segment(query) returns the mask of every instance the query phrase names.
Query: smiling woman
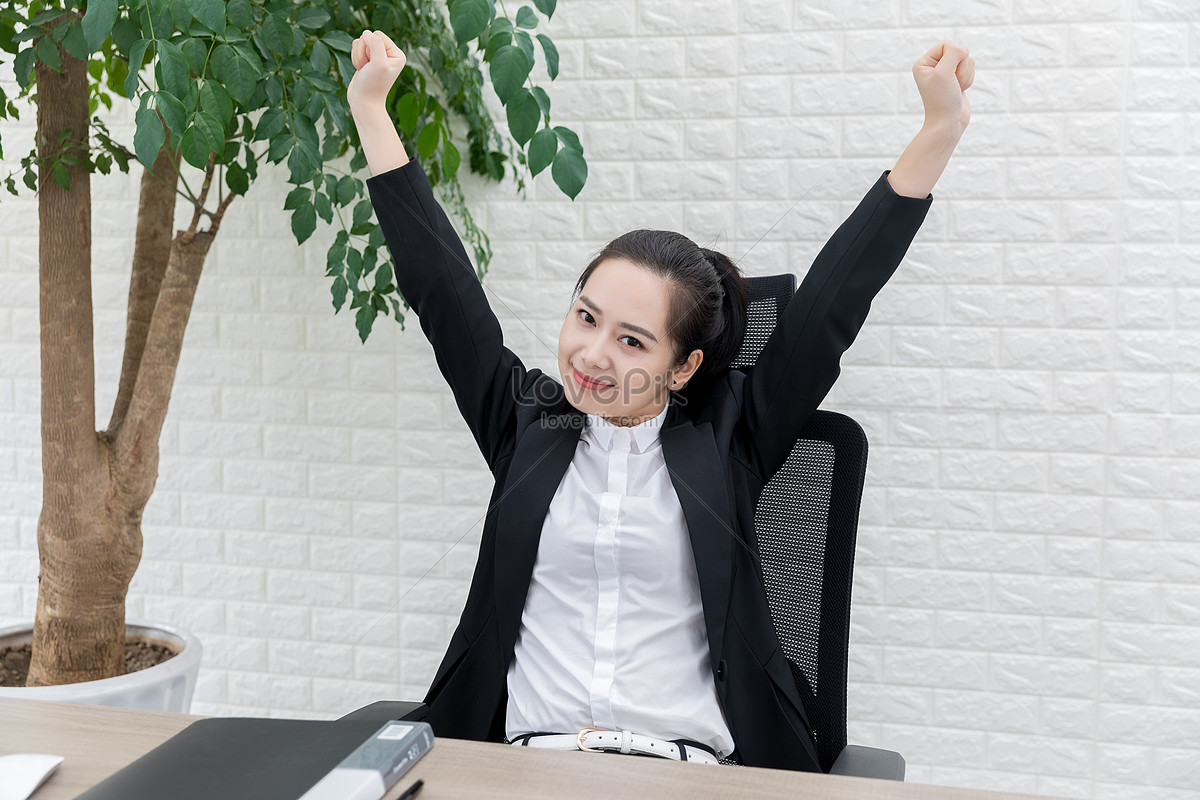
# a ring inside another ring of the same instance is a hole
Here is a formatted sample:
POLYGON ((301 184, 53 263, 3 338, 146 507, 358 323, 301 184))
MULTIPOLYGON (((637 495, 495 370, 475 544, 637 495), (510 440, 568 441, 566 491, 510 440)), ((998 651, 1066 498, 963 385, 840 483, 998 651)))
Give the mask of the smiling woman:
POLYGON ((856 336, 874 297, 897 268, 932 201, 928 195, 966 124, 965 91, 973 69, 964 49, 943 42, 925 56, 941 69, 918 78, 931 117, 890 174, 882 174, 820 253, 749 373, 729 369, 744 336, 748 303, 744 279, 730 259, 672 231, 636 230, 615 238, 582 270, 560 332, 557 380, 525 365, 508 347, 460 241, 432 194, 420 164, 410 160, 379 106, 390 85, 388 59, 401 60, 372 32, 355 44, 356 76, 349 101, 374 174, 367 187, 396 266, 396 281, 434 348, 439 367, 496 480, 467 604, 425 699, 436 735, 510 742, 526 746, 616 750, 710 764, 724 758, 754 766, 821 770, 807 711, 775 632, 755 550, 754 508, 768 478, 780 468, 805 423, 837 378, 839 358, 856 336))
POLYGON ((738 268, 724 255, 701 248, 679 232, 636 229, 613 240, 586 266, 575 287, 577 298, 563 324, 558 345, 559 367, 570 403, 579 410, 599 415, 617 426, 633 426, 658 415, 666 406, 670 395, 692 385, 695 393, 725 371, 738 351, 744 331, 747 302, 745 284, 738 268))

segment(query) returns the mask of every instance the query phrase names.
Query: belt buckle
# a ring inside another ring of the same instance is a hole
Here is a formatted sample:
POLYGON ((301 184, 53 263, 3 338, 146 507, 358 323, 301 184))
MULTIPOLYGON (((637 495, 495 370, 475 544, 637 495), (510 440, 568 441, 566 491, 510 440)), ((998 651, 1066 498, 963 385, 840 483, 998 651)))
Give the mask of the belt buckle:
POLYGON ((592 727, 584 727, 577 733, 576 738, 578 749, 582 751, 598 753, 604 752, 603 750, 586 746, 584 742, 584 738, 588 733, 595 732, 603 732, 603 729, 592 727))

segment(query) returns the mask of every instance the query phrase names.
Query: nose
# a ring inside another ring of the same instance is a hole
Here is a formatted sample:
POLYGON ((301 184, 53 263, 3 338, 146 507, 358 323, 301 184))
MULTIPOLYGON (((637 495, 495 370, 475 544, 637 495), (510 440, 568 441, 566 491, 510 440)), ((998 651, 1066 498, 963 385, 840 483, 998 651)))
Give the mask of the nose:
POLYGON ((584 365, 591 370, 600 370, 605 368, 607 364, 607 356, 605 352, 605 344, 601 337, 598 336, 593 338, 584 345, 582 349, 582 354, 584 361, 584 365))

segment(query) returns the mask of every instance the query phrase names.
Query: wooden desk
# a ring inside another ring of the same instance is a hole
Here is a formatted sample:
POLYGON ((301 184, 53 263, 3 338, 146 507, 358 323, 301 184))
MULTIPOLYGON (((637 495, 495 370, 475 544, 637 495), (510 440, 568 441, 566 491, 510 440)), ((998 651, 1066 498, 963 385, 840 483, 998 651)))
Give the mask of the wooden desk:
MULTIPOLYGON (((514 800, 540 800, 544 798, 635 798, 642 800, 653 798, 803 798, 809 800, 1015 800, 1027 796, 764 769, 694 765, 651 758, 532 749, 440 738, 432 749, 386 796, 392 800, 418 776, 426 782, 418 800, 477 800, 481 798, 510 798, 514 800)), ((200 717, 169 713, 0 698, 0 755, 15 753, 47 753, 66 757, 55 774, 33 795, 32 800, 63 800, 71 798, 153 748, 200 717)))

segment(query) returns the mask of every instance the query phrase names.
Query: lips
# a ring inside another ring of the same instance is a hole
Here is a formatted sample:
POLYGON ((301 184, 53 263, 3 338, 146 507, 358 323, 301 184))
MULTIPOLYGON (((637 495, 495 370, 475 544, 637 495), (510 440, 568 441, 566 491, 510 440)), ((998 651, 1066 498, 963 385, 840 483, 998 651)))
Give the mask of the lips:
POLYGON ((598 381, 587 376, 577 370, 573 370, 575 380, 585 388, 594 389, 611 388, 614 384, 598 381))

